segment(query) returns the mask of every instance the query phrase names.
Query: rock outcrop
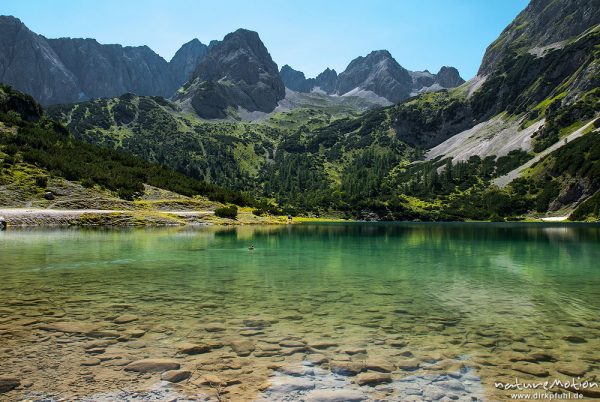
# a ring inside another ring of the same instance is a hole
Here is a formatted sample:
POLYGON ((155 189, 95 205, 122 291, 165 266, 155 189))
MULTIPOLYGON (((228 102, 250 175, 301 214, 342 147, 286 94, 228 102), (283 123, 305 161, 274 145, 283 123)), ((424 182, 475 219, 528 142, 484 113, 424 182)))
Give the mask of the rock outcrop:
POLYGON ((563 41, 581 34, 593 26, 600 24, 600 8, 597 0, 532 0, 526 8, 506 27, 498 38, 488 46, 477 75, 485 76, 500 68, 503 60, 511 57, 511 53, 521 49, 529 50, 534 49, 541 55, 546 50, 559 49, 564 45, 563 41))
POLYGON ((286 88, 299 92, 310 92, 312 89, 310 81, 307 80, 303 72, 295 70, 286 64, 281 68, 280 73, 281 78, 286 88))
POLYGON ((462 85, 465 81, 460 75, 457 69, 453 67, 443 66, 435 76, 435 83, 439 84, 442 88, 453 88, 462 85))
POLYGON ((336 94, 343 95, 357 88, 364 90, 370 91, 395 103, 405 99, 410 96, 412 85, 412 79, 408 71, 398 64, 388 51, 384 50, 370 52, 366 57, 359 57, 353 60, 348 66, 345 71, 338 76, 336 88, 336 94))
POLYGON ((335 89, 337 83, 338 75, 334 69, 327 68, 314 78, 314 84, 313 82, 314 87, 318 88, 323 91, 327 93, 334 93, 335 89))
POLYGON ((182 104, 189 103, 193 109, 201 118, 223 118, 227 116, 228 110, 242 108, 250 112, 271 112, 285 95, 285 88, 277 67, 257 33, 249 30, 240 29, 227 35, 221 42, 214 46, 199 64, 191 80, 178 93, 175 99, 182 104))
POLYGON ((50 45, 62 62, 75 77, 79 91, 78 98, 82 100, 94 98, 118 96, 128 92, 140 95, 157 95, 169 98, 178 86, 171 77, 169 65, 166 61, 147 46, 131 47, 124 47, 120 45, 102 44, 93 39, 62 38, 46 40, 50 45))
POLYGON ((44 37, 29 30, 19 19, 9 16, 0 16, 0 82, 11 85, 18 90, 34 96, 38 101, 44 104, 55 103, 68 103, 80 100, 80 90, 75 76, 63 63, 44 37))
POLYGON ((196 68, 202 59, 205 57, 209 50, 209 46, 202 43, 197 39, 194 39, 185 44, 178 50, 170 61, 169 65, 171 72, 172 78, 178 88, 187 82, 192 76, 196 68))

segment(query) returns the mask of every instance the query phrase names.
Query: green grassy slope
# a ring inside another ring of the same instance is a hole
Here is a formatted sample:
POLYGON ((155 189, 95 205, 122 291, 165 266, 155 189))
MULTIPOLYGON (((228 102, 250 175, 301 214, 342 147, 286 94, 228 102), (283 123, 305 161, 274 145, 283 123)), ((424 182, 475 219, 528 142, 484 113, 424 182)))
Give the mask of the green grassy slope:
POLYGON ((125 200, 143 196, 146 184, 187 196, 201 195, 220 202, 228 202, 244 205, 254 203, 253 199, 236 192, 183 175, 165 167, 108 147, 101 147, 73 138, 64 126, 44 116, 42 110, 33 99, 6 86, 0 86, 0 156, 2 160, 2 169, 0 176, 5 184, 22 183, 24 191, 28 193, 43 190, 50 178, 58 177, 78 183, 87 188, 97 187, 112 193, 125 200))
MULTIPOLYGON (((399 104, 353 115, 346 110, 335 110, 307 104, 287 112, 276 113, 259 122, 205 121, 183 111, 161 98, 129 95, 51 108, 50 114, 64 123, 79 140, 132 153, 148 161, 166 165, 189 177, 265 197, 295 213, 344 214, 354 217, 375 217, 381 219, 479 219, 527 217, 533 214, 569 210, 591 197, 594 187, 590 171, 585 170, 569 178, 557 178, 544 163, 538 167, 554 185, 535 178, 525 192, 518 183, 503 189, 494 188, 492 179, 520 165, 600 114, 599 92, 600 82, 600 30, 596 9, 580 23, 566 21, 578 14, 577 7, 558 7, 555 1, 545 0, 536 3, 517 18, 488 49, 481 71, 481 84, 474 92, 469 82, 455 89, 423 94, 399 104), (526 127, 543 119, 541 126, 532 136, 532 149, 518 150, 504 157, 473 158, 463 162, 443 160, 420 162, 426 150, 467 129, 498 116, 526 127), (580 197, 562 198, 562 192, 576 184, 585 188, 580 197), (547 19, 557 26, 550 28, 543 24, 547 19), (548 7, 536 7, 546 2, 548 7)), ((566 157, 555 153, 549 156, 558 160, 566 157)), ((588 4, 589 0, 576 0, 588 4)))

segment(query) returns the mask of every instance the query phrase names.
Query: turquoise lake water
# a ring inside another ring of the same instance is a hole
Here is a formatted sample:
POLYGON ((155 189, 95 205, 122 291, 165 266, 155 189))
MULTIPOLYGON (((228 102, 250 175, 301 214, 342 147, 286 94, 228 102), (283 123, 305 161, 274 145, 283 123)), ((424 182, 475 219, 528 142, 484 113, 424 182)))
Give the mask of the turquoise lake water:
MULTIPOLYGON (((68 357, 71 363, 88 357, 83 350, 90 336, 50 333, 39 326, 56 321, 94 323, 115 331, 141 328, 146 335, 107 347, 106 351, 133 360, 139 357, 173 356, 179 343, 193 341, 220 343, 212 356, 239 361, 253 373, 239 374, 242 383, 232 385, 231 395, 257 399, 271 392, 253 383, 273 377, 273 365, 299 364, 310 355, 323 355, 319 369, 341 375, 355 388, 355 374, 334 369, 339 362, 367 362, 374 358, 392 364, 391 381, 376 387, 356 387, 367 396, 375 393, 384 400, 401 400, 404 390, 391 386, 404 378, 454 371, 469 372, 472 377, 458 398, 473 396, 493 400, 506 395, 493 387, 493 381, 577 376, 600 379, 600 226, 579 224, 357 223, 254 227, 97 230, 11 230, 0 233, 0 331, 5 337, 0 374, 9 375, 25 371, 34 384, 14 392, 21 396, 37 392, 68 396, 82 393, 80 387, 72 386, 70 375, 91 375, 88 393, 132 387, 157 378, 121 378, 122 366, 108 366, 109 359, 88 368, 74 363, 57 364, 68 357), (292 339, 306 346, 293 353, 261 353, 258 345, 250 355, 239 356, 227 346, 242 339, 255 345, 284 343, 280 340, 292 339), (114 317, 127 313, 136 317, 127 328, 114 325, 114 317), (61 344, 61 355, 50 351, 55 344, 61 344), (32 354, 44 364, 43 369, 33 363, 32 354), (262 324, 248 324, 249 319, 262 324)), ((184 357, 182 364, 194 364, 194 357, 184 357)))

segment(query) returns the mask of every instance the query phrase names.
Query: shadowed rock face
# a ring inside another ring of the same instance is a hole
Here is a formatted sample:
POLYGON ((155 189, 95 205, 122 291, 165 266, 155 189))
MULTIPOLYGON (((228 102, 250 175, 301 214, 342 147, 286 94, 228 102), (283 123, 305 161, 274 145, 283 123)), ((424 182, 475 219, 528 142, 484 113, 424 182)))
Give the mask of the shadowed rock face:
POLYGON ((0 16, 0 81, 14 87, 18 90, 32 95, 43 104, 76 102, 79 98, 79 89, 76 77, 63 63, 44 37, 36 34, 29 30, 19 19, 8 16, 0 16))
POLYGON ((147 46, 133 47, 124 47, 120 45, 107 45, 99 44, 95 39, 82 39, 63 38, 47 40, 62 62, 77 79, 82 98, 87 99, 91 98, 117 96, 127 92, 131 92, 141 95, 157 95, 168 97, 176 90, 177 85, 171 77, 168 63, 147 46))
POLYGON ((197 39, 193 39, 193 40, 183 45, 175 54, 169 63, 170 68, 173 79, 177 87, 180 87, 190 79, 201 60, 205 57, 209 50, 208 46, 203 44, 197 39))
POLYGON ((314 86, 319 88, 327 93, 334 93, 337 82, 338 76, 337 72, 333 69, 327 68, 314 79, 314 86))
POLYGON ((285 87, 298 92, 310 92, 312 88, 309 81, 306 78, 303 72, 295 70, 286 64, 281 68, 280 75, 285 87))
POLYGON ((176 100, 181 102, 190 101, 193 108, 199 116, 207 118, 221 118, 226 116, 226 109, 241 107, 249 111, 271 112, 277 105, 278 101, 285 97, 285 88, 280 76, 276 65, 256 32, 240 29, 229 34, 219 43, 214 46, 198 66, 191 81, 177 95, 176 100))
POLYGON ((298 92, 307 93, 317 89, 329 94, 334 93, 338 77, 336 71, 328 68, 322 72, 315 78, 306 79, 303 72, 295 70, 288 65, 284 65, 280 71, 280 75, 285 86, 290 89, 298 92))
POLYGON ((208 47, 202 44, 196 39, 186 44, 180 49, 169 64, 147 46, 129 47, 113 44, 101 44, 93 39, 76 39, 70 38, 48 39, 29 30, 19 19, 9 16, 0 16, 0 82, 8 84, 23 92, 30 94, 42 104, 72 103, 93 98, 119 96, 128 92, 143 95, 170 97, 184 83, 189 79, 201 59, 208 52, 208 47))

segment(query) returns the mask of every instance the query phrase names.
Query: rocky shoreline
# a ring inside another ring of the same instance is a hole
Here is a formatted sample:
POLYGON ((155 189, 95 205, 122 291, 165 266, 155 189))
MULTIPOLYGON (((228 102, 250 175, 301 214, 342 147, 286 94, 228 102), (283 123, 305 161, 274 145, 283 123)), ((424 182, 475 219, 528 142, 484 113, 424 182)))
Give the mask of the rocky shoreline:
MULTIPOLYGON (((512 342, 499 349, 494 348, 504 337, 492 330, 462 333, 451 330, 456 322, 449 318, 414 328, 402 335, 382 332, 368 343, 344 337, 344 331, 319 337, 290 335, 288 323, 299 320, 292 315, 248 317, 244 319, 217 319, 218 315, 206 313, 214 308, 212 303, 199 304, 205 318, 198 321, 186 316, 179 322, 149 320, 132 312, 137 307, 120 303, 106 307, 109 312, 95 321, 84 315, 36 309, 48 302, 42 298, 28 297, 8 304, 21 310, 15 315, 10 307, 0 308, 0 333, 5 341, 0 351, 6 364, 0 371, 0 392, 8 397, 50 402, 62 400, 85 401, 119 400, 128 401, 238 401, 242 400, 271 401, 365 401, 380 400, 466 402, 492 400, 504 394, 491 387, 491 379, 509 381, 514 374, 531 381, 549 378, 551 371, 563 376, 586 376, 593 368, 583 362, 562 362, 539 342, 512 342), (419 345, 419 337, 441 329, 447 341, 442 349, 419 345)), ((567 338, 567 343, 577 345, 588 342, 585 338, 567 338)))
POLYGON ((11 227, 60 226, 168 226, 201 225, 276 224, 288 224, 287 219, 276 217, 260 217, 247 212, 241 212, 237 219, 217 218, 212 210, 201 211, 177 210, 111 210, 89 209, 71 209, 67 210, 26 208, 14 208, 12 209, 0 209, 0 225, 5 229, 11 227))

